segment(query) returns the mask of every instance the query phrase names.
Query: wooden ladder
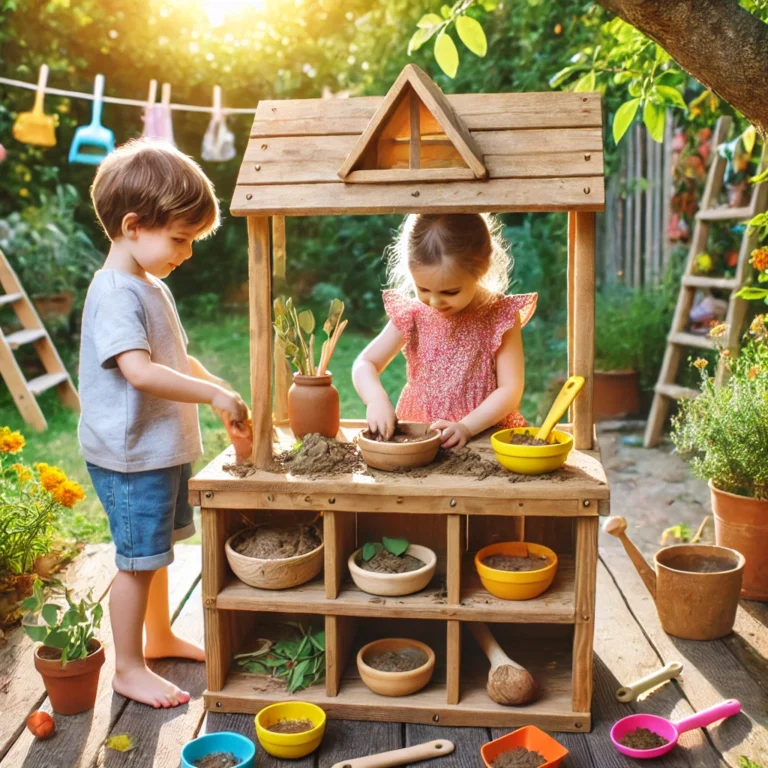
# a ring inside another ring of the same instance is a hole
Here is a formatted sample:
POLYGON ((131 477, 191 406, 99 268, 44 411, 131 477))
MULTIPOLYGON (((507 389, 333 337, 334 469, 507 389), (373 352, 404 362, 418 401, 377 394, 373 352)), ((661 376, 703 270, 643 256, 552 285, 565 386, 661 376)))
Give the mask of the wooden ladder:
POLYGON ((61 402, 77 413, 81 412, 79 398, 70 377, 37 312, 4 254, 0 250, 0 283, 5 293, 0 295, 0 306, 10 305, 21 322, 23 329, 6 336, 0 327, 0 371, 25 422, 38 431, 46 431, 47 422, 35 397, 55 386, 61 402), (25 344, 33 344, 38 355, 47 373, 27 381, 14 355, 15 350, 25 344))
MULTIPOLYGON (((699 391, 675 384, 684 349, 692 347, 707 349, 715 348, 712 339, 707 335, 698 335, 685 331, 697 288, 723 289, 730 292, 725 322, 727 326, 725 346, 733 354, 738 352, 747 304, 745 300, 736 298, 732 295, 743 285, 751 252, 757 246, 757 233, 747 228, 742 237, 734 278, 713 278, 694 274, 697 255, 706 251, 712 223, 736 220, 747 220, 766 209, 768 198, 768 184, 759 184, 753 187, 749 206, 739 208, 715 207, 722 187, 727 161, 717 153, 717 147, 726 140, 733 120, 729 116, 718 118, 711 142, 711 162, 700 207, 695 218, 694 230, 666 349, 644 437, 645 448, 655 446, 660 439, 672 400, 696 397, 699 391)), ((767 156, 764 144, 758 171, 765 169, 767 156)), ((723 371, 720 367, 717 375, 722 376, 723 371)))

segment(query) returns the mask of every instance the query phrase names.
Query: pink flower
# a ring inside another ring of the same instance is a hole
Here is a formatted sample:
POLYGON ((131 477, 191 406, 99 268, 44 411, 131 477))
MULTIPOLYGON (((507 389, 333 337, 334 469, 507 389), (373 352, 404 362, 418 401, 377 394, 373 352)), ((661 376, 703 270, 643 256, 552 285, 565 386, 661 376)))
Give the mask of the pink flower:
POLYGON ((3 145, 1 143, 0 146, 0 163, 4 162, 7 156, 7 152, 3 145))

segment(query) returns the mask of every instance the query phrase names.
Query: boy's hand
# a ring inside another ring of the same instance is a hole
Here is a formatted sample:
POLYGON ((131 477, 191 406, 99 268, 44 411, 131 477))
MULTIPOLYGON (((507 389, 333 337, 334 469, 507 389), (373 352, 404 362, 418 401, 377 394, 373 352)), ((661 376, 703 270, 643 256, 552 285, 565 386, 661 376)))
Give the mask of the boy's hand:
POLYGON ((471 432, 467 426, 460 422, 453 422, 445 420, 438 420, 431 425, 430 429, 441 431, 442 447, 446 449, 453 448, 460 448, 465 446, 473 436, 471 432))
POLYGON ((217 386, 216 392, 214 394, 210 404, 214 411, 225 424, 228 420, 232 425, 233 431, 237 434, 242 432, 242 436, 245 436, 248 417, 248 409, 245 403, 240 396, 236 392, 232 392, 217 386), (226 414, 226 421, 224 414, 226 414))
POLYGON ((397 420, 395 410, 391 403, 388 399, 375 400, 368 404, 366 418, 371 435, 379 435, 388 441, 394 434, 397 420))

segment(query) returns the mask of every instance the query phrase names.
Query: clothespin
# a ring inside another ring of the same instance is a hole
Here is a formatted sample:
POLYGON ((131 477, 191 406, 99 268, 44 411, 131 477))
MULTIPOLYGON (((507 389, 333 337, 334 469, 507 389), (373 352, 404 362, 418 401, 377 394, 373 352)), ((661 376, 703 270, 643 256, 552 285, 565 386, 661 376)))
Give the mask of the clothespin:
POLYGON ((149 90, 147 102, 147 109, 151 109, 154 105, 156 101, 157 91, 157 80, 151 79, 149 87, 149 90))
POLYGON ((213 90, 213 116, 217 121, 223 117, 222 106, 222 88, 218 85, 214 85, 213 90))
POLYGON ((171 87, 170 83, 164 83, 162 86, 161 98, 161 102, 162 106, 167 108, 170 106, 171 92, 171 87))

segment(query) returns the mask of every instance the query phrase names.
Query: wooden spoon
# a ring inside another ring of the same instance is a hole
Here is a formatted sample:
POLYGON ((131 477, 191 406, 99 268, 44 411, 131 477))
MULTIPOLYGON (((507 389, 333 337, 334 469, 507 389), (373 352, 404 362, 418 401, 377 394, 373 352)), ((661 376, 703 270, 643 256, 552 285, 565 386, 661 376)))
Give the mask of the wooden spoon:
POLYGON ((586 380, 580 376, 571 376, 565 383, 558 394, 543 423, 536 434, 536 438, 547 441, 552 430, 565 413, 572 402, 581 390, 586 380))
POLYGON ((401 749, 389 751, 343 761, 337 763, 331 768, 391 768, 395 766, 408 765, 416 762, 446 755, 452 753, 455 747, 454 743, 444 739, 440 739, 401 749))
POLYGON ((491 664, 487 686, 488 695, 494 701, 503 705, 516 705, 528 703, 534 699, 538 693, 539 687, 532 675, 523 667, 509 658, 498 643, 485 623, 471 622, 467 625, 491 664))

